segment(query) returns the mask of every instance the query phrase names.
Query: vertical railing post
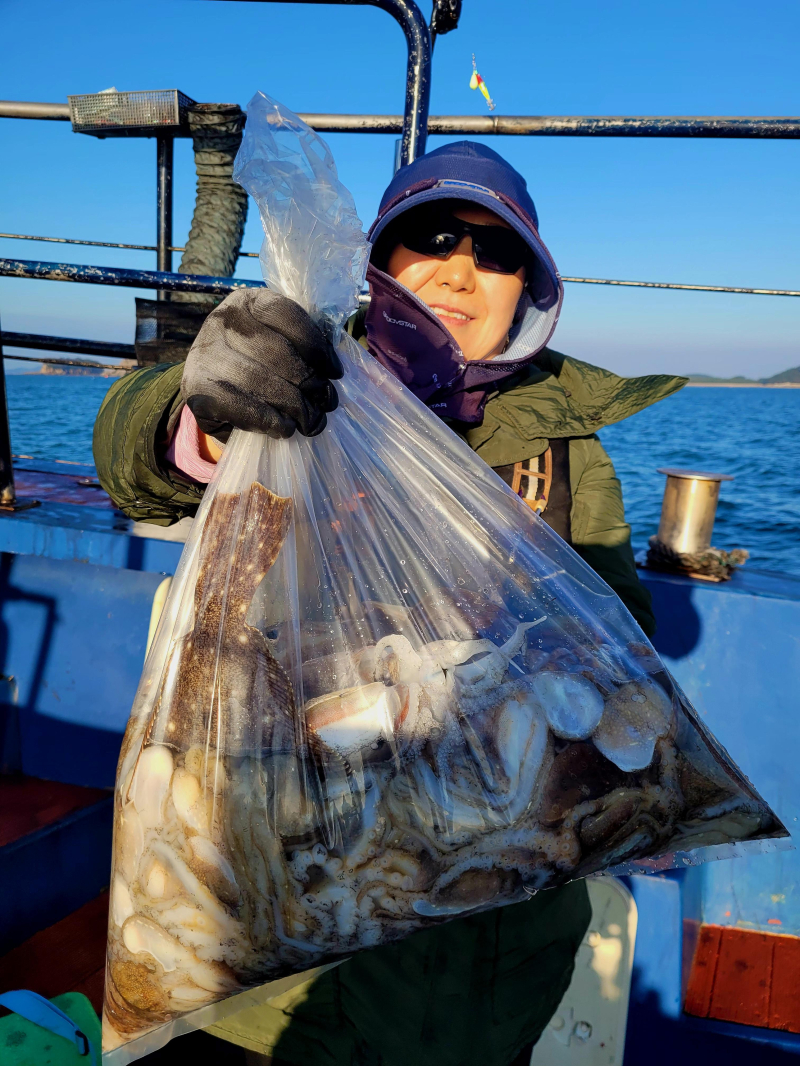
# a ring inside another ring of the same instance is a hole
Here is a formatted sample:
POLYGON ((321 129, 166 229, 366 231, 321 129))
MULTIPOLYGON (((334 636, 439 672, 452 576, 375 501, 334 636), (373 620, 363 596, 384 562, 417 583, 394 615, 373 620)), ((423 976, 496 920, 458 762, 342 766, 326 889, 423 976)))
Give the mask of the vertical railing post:
POLYGON ((0 507, 12 507, 16 501, 16 497, 11 452, 10 430, 7 403, 2 333, 2 325, 0 321, 0 507))
MULTIPOLYGON (((172 212, 173 140, 171 135, 159 134, 157 138, 157 270, 163 272, 172 272, 172 254, 171 249, 173 241, 172 212)), ((169 293, 159 289, 157 296, 158 301, 169 301, 169 293)))
POLYGON ((337 0, 344 3, 364 3, 379 7, 392 15, 401 26, 406 36, 408 51, 403 131, 400 152, 400 166, 405 166, 425 153, 426 146, 430 91, 431 67, 431 37, 429 28, 414 0, 337 0))
POLYGON ((2 323, 0 321, 0 512, 19 511, 38 506, 39 501, 29 498, 17 498, 14 481, 7 397, 3 347, 2 323))
MULTIPOLYGON (((408 52, 403 130, 400 153, 400 165, 405 166, 425 153, 430 95, 431 57, 431 35, 430 30, 415 0, 294 0, 303 3, 327 3, 353 5, 369 5, 378 7, 392 15, 402 28, 406 37, 408 52)), ((280 2, 280 0, 259 0, 259 2, 280 2)), ((455 14, 456 24, 459 17, 455 14)))

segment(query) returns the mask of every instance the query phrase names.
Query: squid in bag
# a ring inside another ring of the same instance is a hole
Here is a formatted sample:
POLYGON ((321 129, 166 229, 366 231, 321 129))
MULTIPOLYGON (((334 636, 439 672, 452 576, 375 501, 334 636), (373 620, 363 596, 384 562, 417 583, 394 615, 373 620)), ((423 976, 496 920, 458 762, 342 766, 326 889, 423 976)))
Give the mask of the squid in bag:
POLYGON ((235 430, 198 512, 143 673, 120 756, 116 794, 104 1029, 108 1062, 130 1062, 194 1023, 208 1025, 244 991, 460 916, 508 903, 593 872, 720 844, 785 836, 787 832, 703 725, 619 599, 453 432, 342 330, 363 282, 368 246, 326 144, 298 118, 260 93, 252 100, 235 174, 259 204, 265 235, 262 260, 266 284, 301 304, 335 342, 346 372, 337 386, 340 402, 322 436, 281 440, 235 430))

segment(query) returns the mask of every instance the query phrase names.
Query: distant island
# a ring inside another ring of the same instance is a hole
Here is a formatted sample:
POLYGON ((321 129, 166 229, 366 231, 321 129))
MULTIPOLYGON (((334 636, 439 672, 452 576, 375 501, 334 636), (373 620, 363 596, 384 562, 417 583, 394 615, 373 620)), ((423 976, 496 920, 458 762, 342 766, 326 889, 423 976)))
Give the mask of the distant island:
POLYGON ((42 364, 39 370, 31 371, 22 376, 86 376, 106 378, 120 376, 125 370, 109 366, 88 367, 84 366, 71 366, 47 364, 42 364))
POLYGON ((729 378, 723 378, 700 374, 688 375, 690 386, 758 387, 781 387, 785 388, 800 387, 800 365, 767 378, 759 379, 751 379, 740 375, 729 378))

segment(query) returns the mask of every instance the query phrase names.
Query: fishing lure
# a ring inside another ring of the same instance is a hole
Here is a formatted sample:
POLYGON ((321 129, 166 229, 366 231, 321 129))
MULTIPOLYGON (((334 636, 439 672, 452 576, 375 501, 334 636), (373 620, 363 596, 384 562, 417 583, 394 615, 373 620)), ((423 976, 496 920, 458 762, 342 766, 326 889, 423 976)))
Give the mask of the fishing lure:
POLYGON ((472 60, 473 69, 469 85, 472 90, 479 89, 486 100, 490 110, 495 110, 496 106, 491 97, 485 82, 481 75, 477 71, 475 56, 473 53, 472 60))

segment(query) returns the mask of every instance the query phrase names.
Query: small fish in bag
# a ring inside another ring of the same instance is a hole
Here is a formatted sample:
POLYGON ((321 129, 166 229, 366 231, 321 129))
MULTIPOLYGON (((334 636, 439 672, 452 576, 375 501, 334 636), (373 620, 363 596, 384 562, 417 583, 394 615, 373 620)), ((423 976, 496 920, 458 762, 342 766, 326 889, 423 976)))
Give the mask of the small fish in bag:
POLYGON ((336 345, 346 373, 337 386, 340 402, 321 435, 280 440, 234 430, 192 527, 136 696, 117 770, 103 1055, 109 1066, 133 1061, 188 1029, 209 1024, 247 1004, 248 990, 479 910, 523 900, 534 892, 623 864, 664 862, 708 846, 787 836, 785 829, 704 726, 620 600, 451 430, 341 329, 363 285, 368 249, 351 196, 339 181, 329 148, 303 121, 261 93, 252 100, 235 176, 258 202, 265 233, 261 262, 267 285, 301 304, 336 345))

